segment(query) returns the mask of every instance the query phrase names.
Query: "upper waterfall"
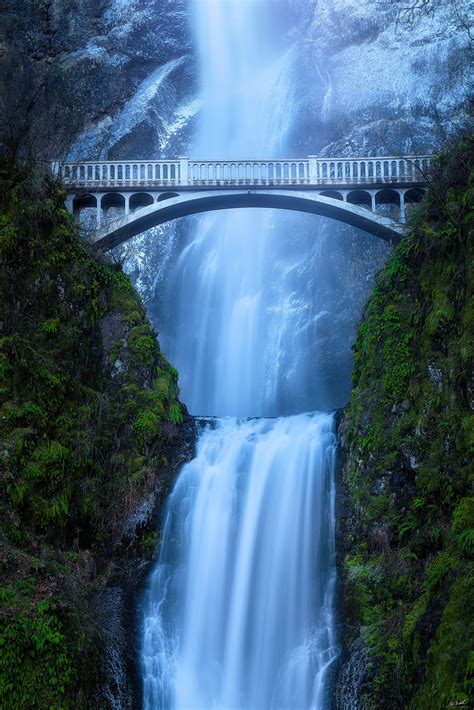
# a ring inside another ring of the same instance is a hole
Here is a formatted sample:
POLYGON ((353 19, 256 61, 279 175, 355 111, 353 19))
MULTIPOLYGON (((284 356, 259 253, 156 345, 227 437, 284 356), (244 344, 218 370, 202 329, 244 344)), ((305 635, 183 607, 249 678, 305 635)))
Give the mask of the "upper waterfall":
MULTIPOLYGON (((298 265, 286 256, 288 231, 304 223, 304 217, 280 215, 272 211, 234 211, 192 219, 187 242, 168 277, 165 298, 177 306, 173 337, 164 336, 164 343, 170 357, 180 369, 182 395, 193 414, 245 416, 273 415, 313 408, 305 402, 305 370, 310 364, 301 361, 301 351, 313 313, 312 306, 298 313, 298 301, 304 284, 298 283, 298 265), (281 388, 289 402, 282 403, 281 388), (275 265, 281 276, 275 275, 275 265)), ((285 137, 292 120, 293 86, 291 79, 295 48, 282 39, 275 4, 270 2, 210 2, 193 2, 194 24, 200 60, 202 99, 200 126, 191 152, 208 156, 237 155, 271 156, 286 150, 285 137)))
POLYGON ((193 6, 193 23, 199 55, 202 110, 198 132, 190 149, 193 155, 214 158, 234 158, 239 155, 249 158, 265 155, 271 157, 284 147, 285 121, 291 121, 291 83, 285 80, 284 74, 289 62, 278 34, 272 31, 275 21, 274 4, 266 2, 224 2, 220 0, 194 1, 193 6))

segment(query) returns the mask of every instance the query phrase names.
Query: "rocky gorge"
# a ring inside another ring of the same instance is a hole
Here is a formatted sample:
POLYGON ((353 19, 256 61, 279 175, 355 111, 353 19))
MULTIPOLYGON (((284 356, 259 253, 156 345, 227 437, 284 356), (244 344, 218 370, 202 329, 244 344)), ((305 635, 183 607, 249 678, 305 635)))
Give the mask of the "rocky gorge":
MULTIPOLYGON (((142 700, 137 674, 136 602, 157 546, 156 520, 179 467, 194 454, 195 426, 178 398, 176 365, 187 396, 192 376, 183 357, 183 318, 176 283, 169 279, 198 226, 196 220, 160 227, 131 240, 109 260, 86 251, 62 206, 61 185, 10 167, 35 159, 40 166, 54 157, 119 159, 175 156, 195 150, 203 104, 190 3, 179 0, 7 2, 2 10, 2 139, 8 161, 2 171, 2 423, 4 535, 2 605, 4 631, 0 701, 7 707, 140 707, 142 700), (130 275, 137 294, 117 263, 130 275)), ((472 145, 469 136, 469 3, 430 2, 408 15, 399 4, 287 0, 272 5, 280 52, 271 65, 278 86, 284 86, 276 130, 280 144, 296 156, 309 154, 350 156, 446 150, 435 167, 426 201, 412 216, 412 230, 393 255, 386 244, 356 230, 318 218, 283 216, 274 228, 292 236, 289 244, 275 240, 266 279, 271 285, 288 284, 292 294, 281 338, 294 337, 295 350, 281 353, 277 414, 343 408, 340 426, 341 455, 336 537, 339 571, 339 634, 342 651, 328 708, 369 708, 469 706, 471 693, 467 617, 471 616, 472 540, 472 145)))
POLYGON ((472 193, 473 185, 472 140, 466 140, 443 154, 435 167, 432 187, 413 221, 413 227, 380 273, 360 325, 354 351, 353 391, 340 425, 342 456, 339 548, 342 570, 342 612, 345 652, 341 665, 339 707, 380 707, 443 708, 452 703, 467 707, 472 697, 472 673, 470 666, 473 608, 472 583, 473 463, 472 456, 473 396, 473 354, 472 193))
MULTIPOLYGON (((172 0, 167 2, 118 0, 89 3, 7 3, 2 18, 5 51, 1 68, 4 84, 4 140, 24 151, 30 149, 44 157, 101 157, 110 159, 173 156, 190 153, 202 110, 195 42, 190 27, 192 16, 189 3, 172 0), (15 120, 19 109, 25 124, 15 120), (19 81, 7 81, 14 74, 19 81)), ((286 0, 275 5, 274 16, 280 38, 279 81, 291 87, 281 111, 288 114, 280 129, 280 145, 287 145, 293 155, 350 155, 433 151, 465 123, 469 97, 468 33, 463 26, 470 8, 434 1, 411 22, 397 20, 397 6, 347 0, 310 3, 286 0)), ((285 228, 300 232, 300 247, 293 249, 291 268, 305 274, 309 289, 293 307, 303 313, 309 302, 317 304, 307 318, 294 318, 292 327, 304 334, 300 367, 312 351, 314 369, 304 371, 308 383, 319 373, 311 389, 323 392, 318 407, 343 406, 350 388, 351 345, 359 312, 369 294, 374 276, 388 254, 385 245, 353 230, 312 219, 306 223, 302 220, 285 228), (322 248, 327 252, 324 269, 319 271, 317 283, 311 276, 322 248), (309 228, 319 234, 325 246, 305 237, 309 228)), ((173 296, 166 278, 193 228, 190 219, 183 224, 160 227, 129 242, 120 256, 140 293, 170 357, 177 328, 160 304, 173 296)), ((276 270, 271 279, 285 279, 285 272, 276 270)), ((289 255, 282 253, 276 258, 285 264, 289 255)))

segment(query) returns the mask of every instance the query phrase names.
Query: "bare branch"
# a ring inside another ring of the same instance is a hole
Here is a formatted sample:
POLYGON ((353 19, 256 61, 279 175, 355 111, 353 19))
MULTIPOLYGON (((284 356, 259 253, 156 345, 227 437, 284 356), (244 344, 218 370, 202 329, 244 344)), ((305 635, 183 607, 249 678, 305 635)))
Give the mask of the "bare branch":
POLYGON ((472 43, 474 39, 474 33, 472 25, 472 20, 470 23, 468 17, 463 14, 459 8, 457 0, 451 0, 451 4, 453 8, 454 14, 461 28, 465 30, 468 36, 471 48, 472 50, 472 43))
POLYGON ((397 8, 397 14, 396 25, 403 24, 408 25, 412 25, 419 13, 427 14, 432 14, 434 10, 432 0, 412 0, 408 3, 407 0, 389 0, 383 4, 395 5, 400 7, 397 8))

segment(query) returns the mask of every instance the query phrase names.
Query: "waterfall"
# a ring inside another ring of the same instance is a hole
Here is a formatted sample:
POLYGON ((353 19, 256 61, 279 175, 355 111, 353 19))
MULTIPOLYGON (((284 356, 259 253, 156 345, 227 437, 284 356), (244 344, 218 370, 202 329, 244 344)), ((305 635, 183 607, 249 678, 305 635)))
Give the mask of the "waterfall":
MULTIPOLYGON (((335 439, 332 414, 298 412, 317 409, 317 398, 307 395, 311 360, 301 355, 302 344, 308 340, 308 323, 322 316, 301 298, 305 290, 297 263, 284 260, 292 245, 288 235, 300 233, 308 223, 302 215, 285 216, 268 210, 234 210, 190 219, 188 240, 168 277, 167 305, 175 314, 175 331, 163 340, 166 353, 180 370, 182 396, 192 413, 220 417, 204 427, 199 436, 196 456, 180 473, 165 512, 159 558, 150 577, 142 605, 141 663, 144 710, 320 710, 328 705, 328 676, 338 651, 334 632, 334 473, 335 439)), ((273 157, 287 148, 286 137, 291 126, 293 98, 292 70, 296 48, 282 36, 281 4, 270 1, 194 0, 192 10, 200 61, 202 105, 201 128, 190 151, 195 157, 273 157)), ((303 256, 308 237, 299 241, 303 256)))
MULTIPOLYGON (((313 386, 314 372, 309 346, 321 323, 319 319, 326 306, 313 302, 312 293, 325 275, 315 271, 310 278, 302 274, 315 243, 315 220, 305 215, 285 214, 277 210, 239 209, 190 218, 187 242, 168 278, 164 303, 173 305, 173 332, 160 330, 163 349, 179 371, 181 393, 191 413, 198 415, 225 416, 275 416, 319 408, 320 392, 313 386)), ((196 158, 279 157, 286 155, 288 134, 297 102, 294 93, 294 73, 298 60, 298 48, 283 37, 278 16, 286 2, 227 0, 195 0, 193 17, 200 57, 202 111, 200 130, 189 152, 196 158)))
POLYGON ((330 664, 336 656, 332 601, 335 580, 334 563, 334 492, 333 471, 335 443, 330 414, 304 414, 286 418, 247 420, 224 419, 205 429, 199 440, 196 458, 184 467, 167 505, 160 559, 151 579, 145 607, 143 656, 144 708, 190 708, 203 710, 241 708, 256 710, 321 708, 326 693, 325 680, 330 664))

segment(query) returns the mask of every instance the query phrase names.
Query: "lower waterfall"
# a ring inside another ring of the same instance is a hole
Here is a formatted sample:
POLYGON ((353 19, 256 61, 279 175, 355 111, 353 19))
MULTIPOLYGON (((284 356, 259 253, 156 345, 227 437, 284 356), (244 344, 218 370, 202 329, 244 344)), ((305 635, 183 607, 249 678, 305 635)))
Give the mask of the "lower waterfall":
POLYGON ((141 656, 144 710, 271 710, 317 710, 326 706, 327 676, 337 653, 334 625, 335 555, 334 530, 335 487, 334 478, 336 443, 332 414, 311 413, 282 418, 241 420, 226 418, 209 422, 199 436, 196 458, 184 466, 168 501, 164 519, 160 557, 151 576, 143 604, 143 626, 141 656))

